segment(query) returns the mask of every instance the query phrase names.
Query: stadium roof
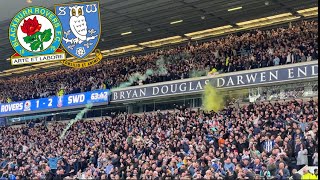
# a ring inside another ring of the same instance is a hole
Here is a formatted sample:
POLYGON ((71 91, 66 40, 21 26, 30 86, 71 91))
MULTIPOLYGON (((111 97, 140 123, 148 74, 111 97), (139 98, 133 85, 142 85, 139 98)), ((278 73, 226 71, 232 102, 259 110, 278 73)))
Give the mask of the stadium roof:
MULTIPOLYGON (((306 12, 297 12, 298 10, 318 7, 318 0, 312 0, 304 1, 300 0, 100 0, 100 5, 102 28, 101 40, 98 46, 101 50, 114 49, 120 47, 132 48, 135 50, 147 49, 149 47, 156 47, 151 44, 160 44, 163 42, 149 42, 151 41, 171 37, 165 41, 172 41, 181 42, 182 40, 197 39, 192 37, 202 33, 192 33, 192 32, 219 27, 223 29, 234 28, 248 24, 240 22, 281 14, 292 19, 298 18, 306 12)), ((53 9, 53 4, 65 3, 71 1, 63 0, 48 1, 38 0, 32 0, 33 4, 29 4, 20 0, 11 0, 0 4, 6 7, 1 7, 0 16, 0 77, 13 76, 20 74, 17 70, 9 71, 15 68, 21 69, 20 66, 11 66, 10 62, 8 59, 14 52, 9 42, 8 35, 8 27, 13 16, 24 7, 32 5, 38 5, 48 7, 53 9)), ((33 72, 46 70, 46 66, 42 67, 37 66, 33 72)), ((217 31, 220 29, 214 29, 211 31, 217 31)), ((77 0, 84 2, 87 0, 77 0)), ((29 70, 34 67, 28 67, 29 70)))

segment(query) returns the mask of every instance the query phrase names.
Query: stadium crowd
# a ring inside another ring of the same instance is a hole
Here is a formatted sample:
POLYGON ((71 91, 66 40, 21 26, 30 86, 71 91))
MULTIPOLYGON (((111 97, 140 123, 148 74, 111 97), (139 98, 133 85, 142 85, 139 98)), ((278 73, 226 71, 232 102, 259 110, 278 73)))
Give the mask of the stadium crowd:
MULTIPOLYGON (((294 63, 309 61, 318 59, 318 21, 302 21, 293 24, 291 27, 271 29, 272 30, 253 30, 253 31, 229 35, 225 37, 202 43, 190 43, 187 45, 175 47, 170 49, 158 50, 149 54, 113 59, 108 59, 97 65, 86 69, 74 69, 68 68, 25 76, 12 78, 8 80, 0 80, 0 103, 46 97, 54 95, 61 89, 67 94, 83 92, 97 89, 117 87, 120 83, 127 81, 131 75, 138 72, 144 74, 147 69, 157 69, 157 60, 162 56, 165 60, 165 67, 168 73, 164 74, 156 74, 148 78, 143 82, 136 83, 132 85, 145 84, 173 80, 187 78, 194 76, 193 72, 198 72, 209 71, 214 68, 221 73, 231 72, 294 63)), ((199 75, 206 75, 206 73, 195 73, 199 75)))
MULTIPOLYGON (((244 105, 239 108, 228 106, 218 113, 207 113, 200 110, 193 110, 182 107, 178 107, 175 111, 147 113, 141 115, 121 114, 103 118, 98 121, 79 121, 70 128, 65 138, 61 141, 59 137, 66 124, 60 122, 49 124, 44 123, 36 125, 32 124, 21 127, 8 127, 0 129, 0 178, 19 179, 125 179, 231 179, 277 179, 285 180, 292 176, 294 180, 302 178, 296 171, 307 165, 318 165, 318 100, 312 98, 308 100, 284 100, 272 102, 261 102, 244 105)), ((303 178, 309 177, 317 179, 317 169, 314 175, 304 169, 303 178)))

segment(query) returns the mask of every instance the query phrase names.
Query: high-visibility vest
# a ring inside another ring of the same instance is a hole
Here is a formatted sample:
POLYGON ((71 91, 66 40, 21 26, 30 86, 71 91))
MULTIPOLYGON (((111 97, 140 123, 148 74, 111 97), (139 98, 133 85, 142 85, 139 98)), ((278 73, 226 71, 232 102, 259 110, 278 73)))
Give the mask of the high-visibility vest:
POLYGON ((309 173, 304 174, 301 179, 302 180, 317 180, 317 178, 314 174, 307 172, 309 173))
POLYGON ((64 94, 64 90, 62 89, 60 89, 58 93, 58 96, 63 96, 64 94))
POLYGON ((213 74, 217 73, 217 69, 215 68, 214 68, 207 74, 210 75, 215 75, 213 74))
POLYGON ((228 66, 229 62, 229 57, 227 57, 226 60, 226 66, 228 66))
POLYGON ((7 98, 7 103, 11 103, 12 101, 12 99, 11 98, 7 98))

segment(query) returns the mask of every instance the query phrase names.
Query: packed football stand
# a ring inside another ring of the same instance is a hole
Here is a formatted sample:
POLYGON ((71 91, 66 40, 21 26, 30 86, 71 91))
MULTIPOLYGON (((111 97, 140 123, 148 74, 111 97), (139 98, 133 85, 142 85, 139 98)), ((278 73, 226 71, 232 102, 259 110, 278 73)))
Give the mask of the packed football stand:
POLYGON ((267 30, 254 30, 247 32, 229 35, 227 37, 215 39, 201 43, 190 43, 184 46, 180 46, 170 49, 158 50, 148 54, 105 60, 101 63, 93 67, 79 70, 70 68, 46 72, 44 73, 12 78, 8 80, 0 80, 0 103, 40 98, 56 95, 59 90, 63 89, 64 94, 68 94, 84 92, 104 88, 112 88, 117 87, 120 83, 128 81, 129 77, 133 74, 138 72, 144 74, 147 69, 157 69, 156 61, 162 56, 165 60, 165 67, 169 73, 157 75, 156 74, 142 82, 137 82, 132 85, 137 85, 181 79, 186 79, 195 75, 200 76, 207 75, 208 72, 215 68, 219 73, 225 73, 273 66, 317 60, 318 58, 318 21, 302 21, 297 23, 292 23, 292 26, 267 30))
MULTIPOLYGON (((24 179, 28 178, 35 179, 133 179, 257 179, 265 178, 272 179, 287 179, 291 177, 301 180, 301 176, 296 172, 306 165, 313 166, 318 166, 318 100, 311 99, 307 100, 277 101, 265 103, 253 103, 237 108, 229 106, 217 113, 205 113, 200 110, 193 110, 178 106, 175 111, 147 113, 141 115, 119 114, 92 121, 80 121, 73 125, 63 141, 58 138, 66 123, 38 124, 31 123, 26 126, 18 127, 9 127, 1 129, 0 154, 1 161, 0 166, 3 177, 24 179)), ((302 169, 304 173, 302 177, 311 177, 317 180, 317 170, 313 175, 306 169, 302 169)))
MULTIPOLYGON (((201 108, 195 109, 179 106, 169 111, 148 112, 140 114, 114 113, 94 120, 89 118, 78 121, 67 132, 64 139, 59 138, 65 127, 67 122, 50 122, 44 121, 39 123, 29 122, 23 125, 0 128, 0 179, 20 180, 27 179, 160 179, 280 179, 318 179, 318 169, 311 173, 306 166, 318 166, 318 98, 300 98, 304 89, 298 89, 279 93, 276 89, 270 88, 261 94, 257 102, 245 104, 227 104, 220 112, 204 112, 201 108), (268 98, 265 94, 272 94, 272 98, 268 98), (282 96, 287 100, 280 100, 282 96)), ((84 69, 75 69, 65 68, 58 70, 0 81, 0 103, 4 103, 53 96, 63 89, 63 94, 71 94, 106 88, 111 89, 127 81, 131 75, 138 72, 144 74, 147 69, 156 69, 159 57, 165 59, 166 74, 155 74, 144 81, 136 82, 133 86, 188 78, 196 76, 205 76, 214 69, 219 73, 225 73, 318 60, 318 21, 303 21, 294 23, 288 27, 259 30, 234 34, 204 42, 193 43, 168 49, 158 50, 147 54, 106 60, 95 66, 84 69)))

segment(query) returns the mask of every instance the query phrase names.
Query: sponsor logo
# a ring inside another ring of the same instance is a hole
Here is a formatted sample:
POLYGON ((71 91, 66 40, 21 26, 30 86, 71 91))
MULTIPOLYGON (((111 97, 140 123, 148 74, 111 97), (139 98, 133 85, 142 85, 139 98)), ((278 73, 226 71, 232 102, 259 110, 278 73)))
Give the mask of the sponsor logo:
POLYGON ((11 65, 17 65, 54 61, 60 61, 66 59, 65 51, 59 49, 62 39, 62 26, 58 17, 50 10, 46 8, 34 6, 25 8, 18 12, 12 20, 9 27, 9 38, 11 45, 16 52, 16 53, 11 56, 11 65))
POLYGON ((76 59, 71 58, 61 61, 64 65, 71 67, 78 68, 82 68, 91 66, 96 64, 101 61, 102 57, 103 57, 99 49, 95 49, 98 44, 101 32, 100 11, 99 6, 99 2, 88 2, 84 3, 75 3, 69 4, 55 5, 55 10, 56 14, 60 20, 62 25, 63 32, 62 45, 67 52, 76 59))

